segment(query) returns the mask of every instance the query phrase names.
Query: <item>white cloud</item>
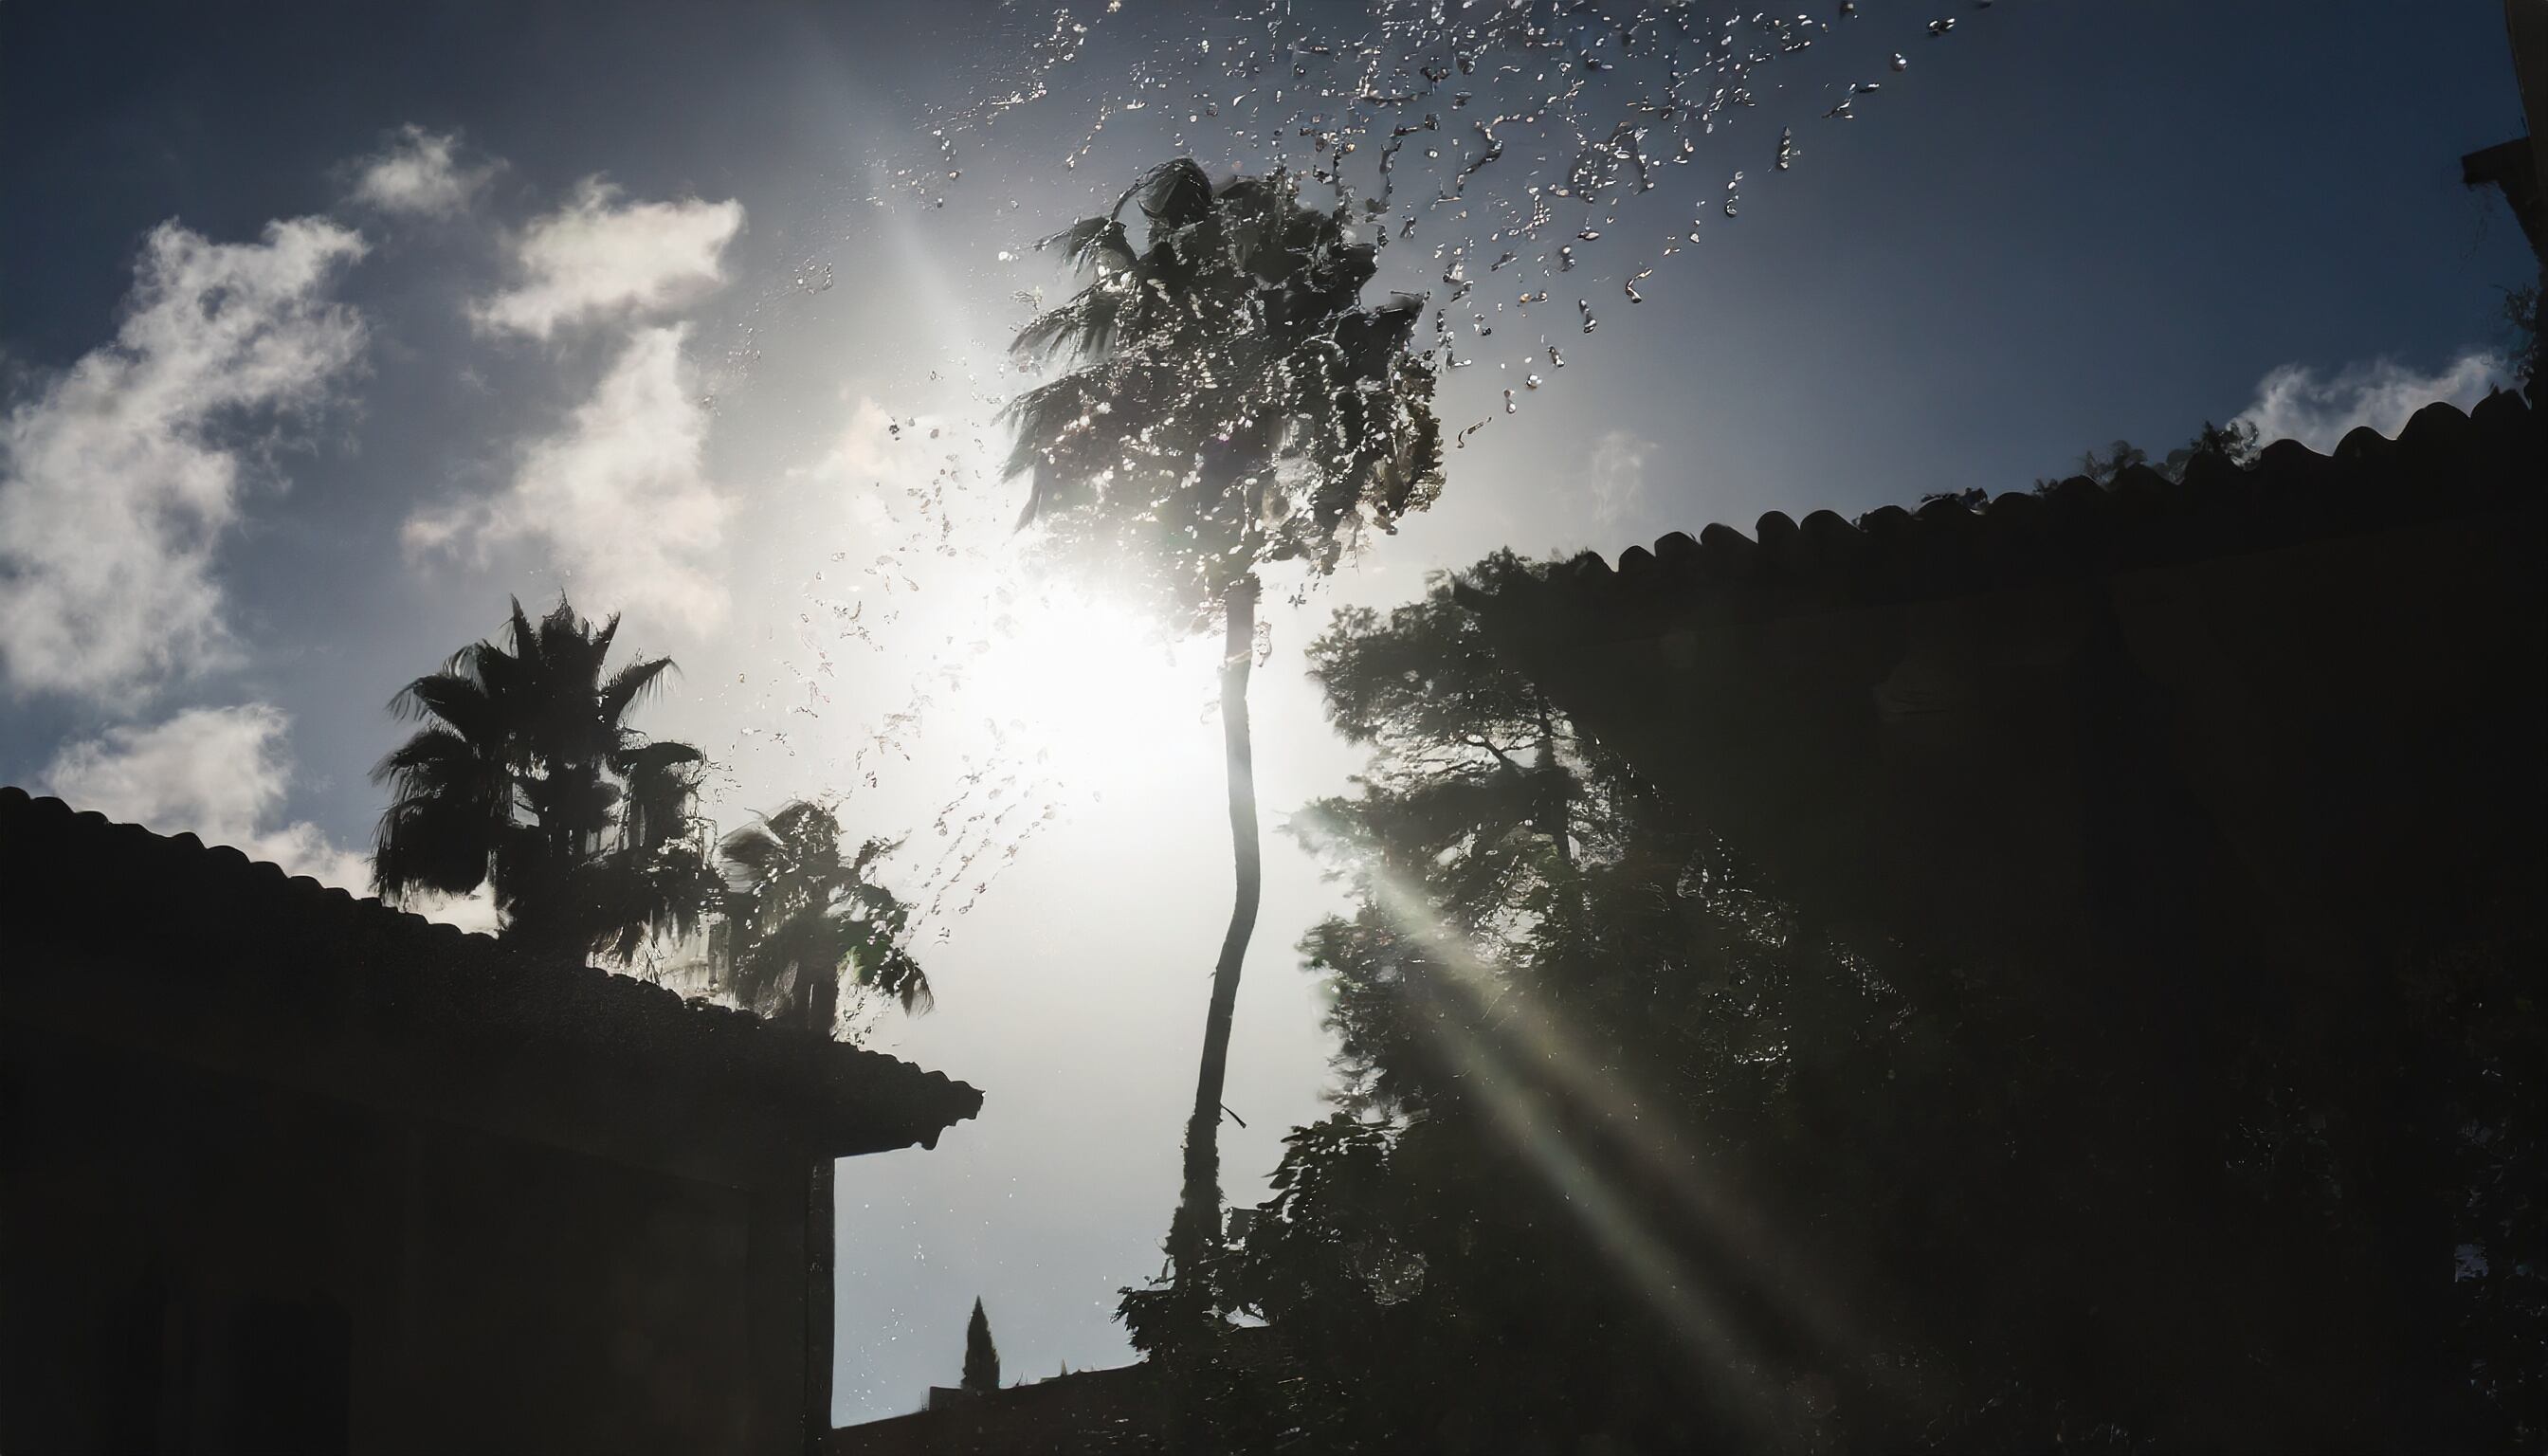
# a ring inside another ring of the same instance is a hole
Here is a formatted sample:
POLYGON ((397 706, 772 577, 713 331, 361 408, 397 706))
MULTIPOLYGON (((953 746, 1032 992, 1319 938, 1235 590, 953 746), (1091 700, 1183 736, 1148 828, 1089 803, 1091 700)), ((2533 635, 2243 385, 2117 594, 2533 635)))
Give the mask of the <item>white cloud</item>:
POLYGON ((824 455, 811 465, 788 468, 785 479, 828 500, 841 502, 852 526, 864 541, 893 526, 886 482, 889 476, 897 488, 911 484, 909 466, 890 449, 897 438, 895 421, 873 398, 843 391, 843 401, 852 405, 850 414, 824 455))
POLYGON ((677 202, 620 204, 618 190, 596 177, 586 180, 566 207, 533 223, 514 242, 513 253, 523 279, 517 286, 472 305, 472 318, 481 327, 547 338, 560 326, 625 313, 658 311, 685 303, 725 282, 721 254, 744 224, 744 211, 737 201, 710 203, 694 198, 677 202))
POLYGON ((229 653, 222 592, 212 573, 216 546, 238 515, 242 453, 222 431, 248 415, 314 410, 360 355, 365 327, 354 310, 321 297, 333 274, 366 251, 361 235, 322 219, 270 222, 260 243, 215 243, 171 221, 146 238, 118 335, 12 409, 0 428, 0 662, 12 686, 123 702, 160 681, 219 665, 229 653))
POLYGON ((2262 442, 2293 438, 2323 454, 2352 429, 2365 424, 2393 438, 2418 409, 2441 400, 2468 410, 2510 377, 2502 359, 2490 353, 2469 350, 2433 374, 2424 374, 2386 358, 2349 365, 2324 378, 2298 363, 2277 367, 2259 382, 2256 401, 2235 418, 2255 427, 2262 442))
POLYGON ((696 630, 722 619, 729 596, 710 568, 732 505, 703 470, 708 415, 695 373, 682 354, 686 325, 637 329, 592 396, 575 410, 562 431, 525 449, 508 489, 497 497, 412 515, 403 535, 410 551, 471 548, 480 554, 502 543, 530 540, 544 543, 584 609, 594 614, 626 610, 670 616, 696 630))
POLYGON ((463 167, 457 162, 457 135, 430 133, 412 123, 402 128, 383 151, 362 159, 352 199, 384 213, 417 216, 447 215, 465 210, 501 163, 463 167))
MULTIPOLYGON (((187 708, 156 724, 112 726, 97 738, 71 742, 59 751, 40 777, 41 788, 81 810, 91 810, 164 834, 193 833, 208 844, 232 845, 250 858, 361 894, 369 892, 370 865, 366 855, 339 847, 316 824, 300 820, 280 823, 292 776, 288 714, 262 702, 235 706, 187 708)), ((493 903, 484 893, 413 908, 473 931, 495 929, 493 903)))
POLYGON ((1622 526, 1631 511, 1641 505, 1647 487, 1646 467, 1658 449, 1657 443, 1614 428, 1597 438, 1591 460, 1589 483, 1592 491, 1595 525, 1606 530, 1622 526))
POLYGON ((359 889, 369 878, 364 856, 335 847, 317 826, 303 820, 275 826, 286 799, 292 766, 287 747, 289 716, 269 704, 253 703, 238 706, 188 708, 153 726, 113 726, 98 738, 73 742, 59 751, 42 777, 46 790, 74 806, 165 833, 192 832, 210 844, 231 844, 251 857, 332 884, 359 889))

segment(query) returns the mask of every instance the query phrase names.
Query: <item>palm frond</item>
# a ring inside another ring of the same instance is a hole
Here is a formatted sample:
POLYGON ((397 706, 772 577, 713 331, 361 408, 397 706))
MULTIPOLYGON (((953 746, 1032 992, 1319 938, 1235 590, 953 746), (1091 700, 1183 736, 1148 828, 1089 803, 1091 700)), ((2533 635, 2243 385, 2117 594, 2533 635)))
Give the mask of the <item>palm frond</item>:
POLYGON ((403 798, 424 793, 445 793, 465 783, 501 776, 501 765, 490 757, 483 745, 449 728, 439 726, 424 728, 380 761, 371 772, 372 782, 389 786, 403 798))
POLYGON ((872 837, 845 860, 838 816, 826 805, 800 799, 726 837, 718 852, 729 872, 745 882, 732 896, 737 998, 757 1009, 789 991, 799 1009, 825 1004, 813 994, 825 978, 849 972, 858 983, 891 995, 908 1011, 925 1011, 932 1003, 927 979, 903 946, 910 909, 870 877, 870 871, 900 841, 872 837))
POLYGON ((456 672, 443 672, 418 678, 400 690, 390 701, 389 708, 394 715, 407 720, 438 719, 463 732, 475 732, 491 725, 495 705, 485 683, 456 672))
POLYGON ((1128 271, 1134 266, 1135 257, 1122 223, 1112 216, 1080 220, 1062 231, 1039 240, 1036 248, 1057 248, 1069 269, 1082 272, 1098 271, 1110 267, 1117 271, 1128 271))
POLYGON ((613 675, 601 688, 597 696, 597 706, 601 720, 605 726, 616 727, 639 701, 660 689, 660 680, 665 673, 677 671, 674 661, 668 656, 629 664, 613 675))
POLYGON ((508 630, 511 656, 529 668, 534 668, 538 660, 540 643, 538 633, 530 621, 518 597, 511 597, 509 601, 508 630))
POLYGON ((691 935, 725 889, 694 843, 675 843, 619 850, 580 866, 577 877, 583 884, 579 897, 594 909, 590 951, 627 963, 650 941, 676 940, 691 935))
POLYGON ((688 823, 705 756, 693 746, 666 740, 623 750, 612 756, 614 770, 626 782, 621 810, 620 839, 625 846, 652 849, 682 834, 688 823))
POLYGON ((1126 295, 1115 287, 1102 284, 1089 287, 1063 304, 1039 316, 1018 333, 1011 343, 1011 353, 1026 363, 1042 364, 1063 354, 1078 359, 1102 358, 1115 349, 1126 309, 1126 295))
POLYGON ((1211 181, 1200 165, 1189 158, 1179 158, 1159 165, 1143 176, 1136 191, 1142 212, 1155 228, 1182 228, 1200 223, 1212 215, 1214 198, 1211 181))
POLYGON ((402 798, 385 811, 376 829, 372 880, 374 892, 393 904, 417 891, 451 894, 467 894, 486 882, 494 861, 498 840, 488 819, 461 802, 426 798, 402 798))
POLYGON ((756 881, 764 877, 784 852, 782 843, 765 828, 756 825, 732 832, 720 845, 720 856, 743 877, 756 881))
MULTIPOLYGON (((622 613, 613 611, 597 629, 592 632, 590 639, 590 652, 596 665, 606 658, 622 619, 622 613)), ((565 598, 561 596, 561 607, 565 605, 565 598)))

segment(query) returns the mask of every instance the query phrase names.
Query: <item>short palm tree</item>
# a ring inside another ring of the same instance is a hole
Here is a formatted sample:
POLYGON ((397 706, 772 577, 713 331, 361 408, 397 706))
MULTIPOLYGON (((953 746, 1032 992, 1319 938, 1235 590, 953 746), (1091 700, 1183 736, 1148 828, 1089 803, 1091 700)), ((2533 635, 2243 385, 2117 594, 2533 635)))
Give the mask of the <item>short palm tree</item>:
POLYGON ((372 775, 394 793, 375 835, 374 885, 393 902, 419 893, 463 894, 492 885, 505 940, 543 956, 611 956, 625 962, 649 938, 687 935, 714 901, 718 885, 707 861, 705 826, 692 812, 704 756, 686 743, 648 740, 626 724, 630 713, 674 666, 669 658, 643 659, 604 674, 619 618, 594 626, 564 599, 536 624, 512 601, 505 644, 485 640, 456 652, 441 671, 415 680, 393 700, 393 709, 426 724, 381 763, 372 775))
POLYGON ((1287 561, 1326 573, 1374 529, 1429 504, 1442 479, 1431 366, 1410 343, 1424 301, 1402 296, 1366 310, 1359 296, 1377 272, 1377 247, 1354 238, 1345 211, 1309 208, 1289 176, 1239 177, 1216 187, 1192 160, 1176 160, 1149 171, 1110 210, 1046 240, 1089 280, 1083 290, 1022 330, 1013 347, 1029 363, 1064 359, 1075 367, 1012 402, 1005 413, 1017 432, 1007 474, 1034 476, 1021 524, 1041 522, 1057 552, 1147 597, 1164 622, 1179 631, 1225 630, 1221 687, 1236 883, 1233 911, 1216 967, 1169 1256, 1181 1279, 1219 1243, 1218 1131, 1235 992, 1261 895, 1261 866, 1246 699, 1262 568, 1287 561), (1138 202, 1144 232, 1138 249, 1123 217, 1138 202))
POLYGON ((892 997, 907 1011, 925 1010, 932 998, 924 971, 902 947, 910 916, 906 904, 871 876, 879 861, 896 847, 893 841, 869 838, 854 855, 844 855, 839 820, 829 808, 800 800, 724 839, 720 854, 734 887, 725 896, 737 1000, 750 1009, 773 1014, 782 1007, 801 1025, 832 1036, 839 1016, 839 990, 844 971, 859 985, 892 997))

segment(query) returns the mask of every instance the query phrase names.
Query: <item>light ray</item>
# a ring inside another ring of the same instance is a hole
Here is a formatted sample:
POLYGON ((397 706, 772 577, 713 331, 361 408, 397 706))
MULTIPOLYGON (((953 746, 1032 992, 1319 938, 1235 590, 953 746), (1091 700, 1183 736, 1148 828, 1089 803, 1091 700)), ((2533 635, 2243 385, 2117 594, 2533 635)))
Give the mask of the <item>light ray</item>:
POLYGON ((1776 1236, 1762 1214, 1721 1183, 1699 1175, 1693 1155, 1671 1135, 1667 1117, 1646 1115, 1647 1100, 1620 1072, 1595 1073, 1600 1060, 1558 1012, 1494 970, 1432 909, 1420 891, 1385 869, 1373 876, 1374 895, 1385 914, 1422 947, 1445 973, 1410 984, 1416 994, 1457 996, 1457 1015, 1421 1018, 1499 1124, 1574 1209, 1596 1244, 1693 1352, 1737 1365, 1758 1364, 1757 1353, 1695 1273, 1607 1177, 1558 1131, 1556 1110, 1533 1083, 1552 1079, 1564 1101, 1591 1111, 1607 1139, 1632 1156, 1639 1174, 1653 1178, 1733 1261, 1765 1271, 1764 1288, 1786 1296, 1780 1316, 1798 1322, 1823 1351, 1859 1353, 1866 1346, 1843 1314, 1844 1306, 1776 1236), (1498 1046, 1466 1028, 1471 1021, 1493 1027, 1498 1046))

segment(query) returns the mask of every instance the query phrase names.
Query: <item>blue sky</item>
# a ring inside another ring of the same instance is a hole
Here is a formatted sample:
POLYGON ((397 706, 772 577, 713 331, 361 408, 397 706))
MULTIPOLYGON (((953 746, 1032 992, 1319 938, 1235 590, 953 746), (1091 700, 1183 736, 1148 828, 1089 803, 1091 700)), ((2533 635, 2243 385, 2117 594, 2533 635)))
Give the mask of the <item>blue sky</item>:
MULTIPOLYGON (((1245 34, 1218 11, 1125 2, 1056 66, 1034 61, 1052 10, 1014 5, 484 7, 8 7, 0 13, 0 362, 9 393, 0 521, 0 777, 348 877, 382 802, 365 774, 401 731, 382 706, 401 683, 498 623, 507 592, 628 611, 625 639, 678 657, 684 675, 648 722, 720 760, 714 813, 729 825, 797 793, 845 793, 858 828, 914 830, 905 885, 940 904, 925 943, 941 1010, 877 1026, 874 1043, 985 1087, 986 1113, 941 1145, 844 1168, 840 1414, 889 1414, 956 1372, 969 1300, 984 1297, 1013 1375, 1122 1359, 1113 1291, 1153 1271, 1227 877, 1207 663, 1145 636, 1090 591, 1038 578, 994 471, 999 342, 1026 318, 1018 293, 1065 286, 1028 246, 1177 149, 1220 169, 1299 156, 1300 140, 1186 108, 1220 82, 1195 43, 1245 34), (966 131, 1024 76, 1049 93, 966 131)), ((2523 131, 2496 3, 1866 1, 1753 78, 1762 105, 1727 117, 1561 277, 1523 247, 1552 303, 1505 314, 1445 390, 1445 425, 1488 423, 1453 459, 1442 504, 1286 615, 1255 700, 1269 821, 1352 771, 1298 678, 1298 649, 1335 603, 1395 601, 1494 546, 1605 549, 1767 510, 1863 509, 1952 488, 2019 489, 2118 435, 2161 449, 2233 414, 2317 441, 2497 378, 2502 293, 2537 267, 2498 200, 2460 187, 2457 157, 2523 131), (1502 412, 1543 336, 1568 363, 1502 412), (1849 79, 1879 81, 1843 122, 1823 115, 1849 79), (1740 168, 1740 217, 1714 210, 1740 168), (1696 216, 1702 240, 1659 253, 1696 216)), ((1232 1065, 1231 1191, 1271 1168, 1282 1129, 1318 1114, 1324 1048, 1291 944, 1332 894, 1279 837, 1232 1065)), ((1436 246, 1493 258, 1484 223, 1437 210, 1389 253, 1392 284, 1442 292, 1436 246)), ((1520 145, 1479 180, 1480 207, 1553 173, 1520 145)), ((1351 6, 1311 23, 1385 46, 1393 33, 1351 6)))

